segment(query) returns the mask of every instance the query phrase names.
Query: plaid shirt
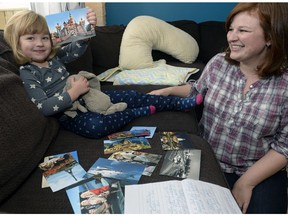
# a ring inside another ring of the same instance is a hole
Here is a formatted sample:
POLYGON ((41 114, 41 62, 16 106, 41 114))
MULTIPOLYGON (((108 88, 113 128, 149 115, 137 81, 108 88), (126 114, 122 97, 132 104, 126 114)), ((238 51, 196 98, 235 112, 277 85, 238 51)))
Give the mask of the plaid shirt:
POLYGON ((242 174, 258 160, 266 154, 271 148, 280 153, 288 157, 288 72, 279 77, 271 77, 267 79, 262 79, 250 86, 249 92, 244 96, 243 91, 245 83, 245 78, 239 67, 228 64, 224 59, 224 53, 215 56, 206 66, 200 79, 196 82, 191 90, 192 95, 199 92, 205 95, 203 116, 200 122, 200 129, 202 137, 208 141, 212 147, 217 157, 224 172, 242 174))

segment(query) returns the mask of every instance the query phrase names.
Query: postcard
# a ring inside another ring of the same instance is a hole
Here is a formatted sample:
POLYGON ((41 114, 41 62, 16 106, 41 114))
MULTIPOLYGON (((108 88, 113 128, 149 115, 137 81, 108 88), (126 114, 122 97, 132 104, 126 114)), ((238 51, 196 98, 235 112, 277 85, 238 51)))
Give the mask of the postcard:
POLYGON ((116 140, 104 140, 104 154, 111 154, 115 152, 133 150, 138 150, 151 148, 151 146, 147 139, 143 137, 134 137, 132 138, 128 138, 116 140))
POLYGON ((93 25, 90 25, 87 19, 86 15, 88 8, 80 8, 82 9, 77 9, 49 15, 45 16, 46 21, 48 25, 49 30, 53 44, 57 44, 62 45, 70 42, 84 39, 92 37, 96 35, 93 25))
POLYGON ((65 189, 69 200, 75 214, 124 214, 124 198, 123 189, 120 184, 118 180, 106 178, 98 177, 95 176, 95 178, 90 178, 80 183, 76 186, 65 189))
POLYGON ((143 164, 145 167, 144 172, 143 170, 143 175, 150 176, 151 176, 156 167, 160 160, 162 156, 162 155, 153 154, 144 152, 132 151, 123 151, 119 152, 115 152, 107 159, 114 160, 125 162, 135 163, 139 164, 143 164))
POLYGON ((86 172, 83 168, 73 156, 74 154, 75 158, 77 153, 76 151, 68 153, 54 155, 49 157, 49 160, 46 161, 40 164, 39 163, 39 168, 43 171, 43 175, 45 178, 52 191, 55 192, 83 180, 83 176, 87 173, 86 172))
POLYGON ((182 132, 159 132, 162 148, 164 150, 176 150, 193 148, 193 143, 191 138, 188 133, 182 132))
POLYGON ((88 171, 87 173, 96 176, 121 180, 120 182, 121 186, 132 184, 137 184, 140 179, 145 168, 145 166, 141 164, 135 164, 113 160, 111 160, 104 158, 99 158, 92 166, 88 171))
POLYGON ((111 140, 115 140, 128 138, 137 137, 141 137, 150 136, 150 130, 142 129, 134 129, 136 130, 124 131, 118 132, 108 135, 108 138, 111 140))
MULTIPOLYGON (((43 175, 42 180, 42 188, 50 187, 49 186, 49 185, 45 177, 43 175)), ((79 162, 78 155, 76 151, 70 153, 72 154, 72 155, 75 160, 79 162)), ((44 162, 50 161, 49 160, 54 158, 56 156, 48 156, 44 158, 44 162)))
POLYGON ((200 173, 201 155, 201 150, 195 149, 186 149, 182 150, 172 151, 167 151, 164 157, 164 158, 160 172, 160 175, 166 175, 181 178, 188 178, 192 179, 199 180, 200 173))
POLYGON ((140 130, 138 129, 143 130, 144 129, 145 130, 149 130, 150 131, 150 135, 144 137, 147 138, 152 138, 156 130, 156 127, 141 126, 135 126, 130 129, 131 131, 136 130, 140 130))

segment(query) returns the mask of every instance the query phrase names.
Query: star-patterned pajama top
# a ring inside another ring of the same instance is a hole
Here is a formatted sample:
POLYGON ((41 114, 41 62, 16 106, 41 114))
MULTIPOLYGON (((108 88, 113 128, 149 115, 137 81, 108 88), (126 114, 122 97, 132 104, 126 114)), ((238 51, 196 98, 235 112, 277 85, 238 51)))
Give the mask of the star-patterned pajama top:
POLYGON ((69 75, 69 73, 63 63, 68 63, 76 59, 82 55, 86 51, 87 45, 87 41, 76 41, 78 42, 73 42, 59 49, 56 56, 48 62, 50 68, 39 67, 35 65, 29 63, 24 65, 20 67, 20 76, 22 80, 27 93, 31 100, 37 107, 45 116, 50 116, 61 112, 72 106, 72 102, 70 97, 68 93, 63 91, 67 79, 69 75))

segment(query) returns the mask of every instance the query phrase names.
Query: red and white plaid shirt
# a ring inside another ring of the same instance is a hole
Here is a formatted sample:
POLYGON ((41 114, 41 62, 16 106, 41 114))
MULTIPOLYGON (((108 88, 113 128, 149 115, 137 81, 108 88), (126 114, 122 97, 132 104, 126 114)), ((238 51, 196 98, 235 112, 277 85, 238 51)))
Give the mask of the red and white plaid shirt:
POLYGON ((262 79, 250 86, 249 92, 244 96, 243 91, 245 83, 245 78, 238 66, 230 65, 224 58, 224 52, 212 58, 204 70, 199 80, 192 86, 191 94, 198 92, 202 93, 205 97, 204 102, 204 109, 202 118, 200 122, 200 129, 202 137, 208 141, 212 147, 217 157, 224 172, 242 174, 258 160, 266 154, 271 148, 280 153, 288 157, 288 72, 279 77, 271 77, 267 79, 262 79))

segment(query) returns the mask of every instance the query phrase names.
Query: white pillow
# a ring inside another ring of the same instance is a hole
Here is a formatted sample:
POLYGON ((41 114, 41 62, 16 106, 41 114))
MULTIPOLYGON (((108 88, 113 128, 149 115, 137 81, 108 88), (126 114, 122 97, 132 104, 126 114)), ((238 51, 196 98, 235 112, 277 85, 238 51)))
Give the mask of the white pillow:
POLYGON ((199 51, 199 47, 195 39, 190 35, 184 31, 164 21, 154 17, 148 16, 138 16, 129 22, 125 30, 123 35, 120 49, 119 64, 120 69, 124 70, 127 69, 140 69, 153 67, 152 50, 159 50, 172 56, 182 62, 187 63, 193 63, 197 58, 199 51))
POLYGON ((124 70, 120 72, 114 76, 113 85, 169 85, 173 86, 178 85, 185 83, 191 74, 197 73, 200 69, 193 68, 181 67, 177 67, 166 64, 166 60, 161 60, 157 61, 154 61, 155 67, 151 68, 140 69, 128 70, 124 70))

